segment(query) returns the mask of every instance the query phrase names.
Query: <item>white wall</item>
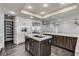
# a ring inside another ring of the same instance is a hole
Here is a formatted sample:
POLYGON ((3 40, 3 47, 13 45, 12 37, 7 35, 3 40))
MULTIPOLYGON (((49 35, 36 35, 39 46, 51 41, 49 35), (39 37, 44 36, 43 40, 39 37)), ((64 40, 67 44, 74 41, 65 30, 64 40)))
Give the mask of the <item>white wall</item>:
POLYGON ((15 44, 18 44, 25 41, 24 38, 24 33, 22 32, 22 28, 25 27, 27 27, 27 33, 31 33, 32 20, 31 22, 31 20, 20 17, 16 17, 15 24, 15 37, 14 35, 15 39, 14 42, 15 40, 15 44))
POLYGON ((75 23, 74 25, 74 19, 77 18, 78 15, 74 16, 73 18, 73 16, 64 18, 61 19, 63 20, 62 23, 61 22, 58 28, 58 32, 64 33, 75 34, 79 34, 79 25, 78 27, 75 23))
POLYGON ((55 32, 54 25, 52 24, 45 24, 47 25, 43 25, 42 28, 43 32, 55 32))
POLYGON ((4 47, 4 14, 2 13, 0 13, 0 49, 4 47))
MULTIPOLYGON (((43 28, 44 32, 46 30, 50 32, 55 32, 64 33, 75 34, 79 34, 79 26, 78 26, 74 24, 74 20, 75 18, 79 18, 79 15, 78 17, 79 14, 75 14, 73 16, 69 16, 67 17, 61 18, 61 23, 60 21, 59 25, 55 26, 56 25, 52 24, 51 23, 43 27, 44 29, 43 28), (56 29, 57 29, 57 30, 56 31, 56 29)), ((52 22, 54 20, 49 21, 52 22)))
POLYGON ((58 26, 52 23, 49 23, 51 22, 53 21, 51 21, 47 24, 43 24, 42 27, 42 29, 43 33, 48 32, 54 33, 58 32, 58 26))
POLYGON ((25 33, 30 34, 32 33, 32 22, 40 22, 38 21, 29 19, 21 17, 18 17, 17 15, 15 22, 15 37, 14 35, 15 39, 14 41, 16 45, 17 44, 18 44, 26 41, 25 40, 24 32, 21 31, 23 27, 26 27, 27 28, 27 32, 25 33))
POLYGON ((76 26, 73 22, 65 21, 66 22, 62 22, 58 27, 58 32, 63 33, 76 34, 77 34, 76 31, 76 27, 74 26, 76 26))

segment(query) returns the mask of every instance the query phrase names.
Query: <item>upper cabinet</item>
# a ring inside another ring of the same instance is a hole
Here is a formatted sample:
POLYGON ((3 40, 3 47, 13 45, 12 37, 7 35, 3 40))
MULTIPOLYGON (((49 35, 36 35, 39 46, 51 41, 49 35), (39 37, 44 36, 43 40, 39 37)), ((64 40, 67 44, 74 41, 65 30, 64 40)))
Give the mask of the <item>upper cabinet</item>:
POLYGON ((32 22, 32 26, 40 26, 40 23, 38 22, 32 22))
POLYGON ((41 31, 41 23, 39 22, 32 22, 32 33, 38 33, 38 35, 41 31))

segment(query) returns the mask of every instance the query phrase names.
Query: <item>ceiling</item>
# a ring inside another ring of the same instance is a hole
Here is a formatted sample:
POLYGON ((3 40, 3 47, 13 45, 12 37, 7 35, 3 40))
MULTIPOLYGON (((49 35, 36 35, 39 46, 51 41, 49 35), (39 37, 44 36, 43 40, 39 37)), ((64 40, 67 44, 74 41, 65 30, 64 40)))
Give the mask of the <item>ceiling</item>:
POLYGON ((26 4, 23 9, 24 10, 25 10, 34 14, 41 15, 39 16, 44 16, 50 14, 50 13, 55 11, 59 9, 70 5, 71 4, 65 4, 63 5, 59 3, 49 3, 47 7, 43 7, 44 4, 42 3, 34 3, 36 4, 32 3, 30 4, 26 4), (32 9, 28 9, 28 6, 32 6, 32 9), (45 13, 46 14, 42 14, 39 12, 44 11, 45 13))
POLYGON ((46 4, 42 3, 0 3, 0 12, 2 12, 10 14, 11 11, 15 12, 15 15, 18 15, 26 17, 30 17, 31 15, 31 18, 40 19, 53 19, 58 17, 62 17, 63 15, 63 18, 66 14, 66 16, 71 14, 75 12, 76 12, 76 14, 79 9, 77 7, 77 10, 74 5, 78 5, 79 4, 71 3, 67 3, 63 4, 59 3, 46 3, 48 4, 44 3, 46 4), (63 9, 65 10, 65 8, 67 8, 71 7, 72 5, 75 9, 73 9, 68 12, 63 12, 62 13, 63 9), (61 12, 61 16, 60 13, 59 12, 61 12))

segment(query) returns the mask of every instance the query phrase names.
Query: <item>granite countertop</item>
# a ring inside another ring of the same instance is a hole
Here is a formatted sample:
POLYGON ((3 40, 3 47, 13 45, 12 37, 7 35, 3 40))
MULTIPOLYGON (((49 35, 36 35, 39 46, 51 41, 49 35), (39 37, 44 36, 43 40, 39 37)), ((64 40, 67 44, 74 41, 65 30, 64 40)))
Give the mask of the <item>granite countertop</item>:
POLYGON ((45 35, 39 34, 23 34, 26 36, 35 40, 40 41, 41 41, 52 38, 52 36, 45 35), (35 37, 35 36, 39 36, 40 37, 35 37))

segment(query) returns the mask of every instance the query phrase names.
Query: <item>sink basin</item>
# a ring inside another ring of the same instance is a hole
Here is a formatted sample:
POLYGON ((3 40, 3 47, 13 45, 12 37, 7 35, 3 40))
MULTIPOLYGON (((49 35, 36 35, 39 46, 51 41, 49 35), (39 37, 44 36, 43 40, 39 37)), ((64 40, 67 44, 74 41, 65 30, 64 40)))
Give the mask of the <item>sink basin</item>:
POLYGON ((37 35, 33 35, 34 37, 43 38, 44 36, 37 35))

